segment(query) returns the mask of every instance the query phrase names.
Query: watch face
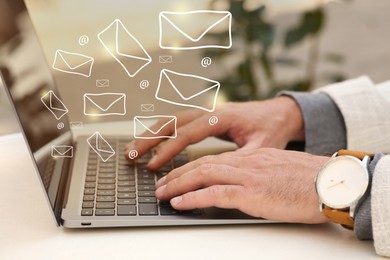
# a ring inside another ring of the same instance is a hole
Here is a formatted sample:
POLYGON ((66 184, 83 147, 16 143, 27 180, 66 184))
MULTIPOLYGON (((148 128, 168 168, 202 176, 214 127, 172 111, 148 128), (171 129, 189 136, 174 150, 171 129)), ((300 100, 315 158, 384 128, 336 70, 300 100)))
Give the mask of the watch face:
POLYGON ((368 185, 368 173, 365 166, 363 165, 361 161, 356 158, 347 156, 340 157, 337 157, 328 162, 318 174, 316 186, 321 202, 330 207, 337 209, 341 209, 349 207, 355 204, 364 194, 368 185))

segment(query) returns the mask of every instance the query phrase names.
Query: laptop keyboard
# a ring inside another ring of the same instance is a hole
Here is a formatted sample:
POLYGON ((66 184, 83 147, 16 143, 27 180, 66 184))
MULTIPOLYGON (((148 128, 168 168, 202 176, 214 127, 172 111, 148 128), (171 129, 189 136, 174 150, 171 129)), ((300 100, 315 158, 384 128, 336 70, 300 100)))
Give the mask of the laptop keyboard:
MULTIPOLYGON (((156 216, 181 215, 200 215, 201 211, 199 209, 188 211, 178 211, 171 207, 169 202, 158 201, 155 196, 155 185, 156 181, 166 175, 174 168, 179 167, 188 162, 187 154, 183 152, 175 157, 169 162, 156 171, 152 171, 147 168, 147 164, 153 155, 153 151, 146 154, 141 158, 135 161, 129 161, 125 159, 123 153, 125 146, 130 140, 114 139, 107 139, 111 146, 115 151, 115 155, 105 162, 102 161, 94 151, 90 148, 84 187, 84 193, 81 214, 83 216, 156 216)), ((101 149, 107 148, 102 144, 101 149)))

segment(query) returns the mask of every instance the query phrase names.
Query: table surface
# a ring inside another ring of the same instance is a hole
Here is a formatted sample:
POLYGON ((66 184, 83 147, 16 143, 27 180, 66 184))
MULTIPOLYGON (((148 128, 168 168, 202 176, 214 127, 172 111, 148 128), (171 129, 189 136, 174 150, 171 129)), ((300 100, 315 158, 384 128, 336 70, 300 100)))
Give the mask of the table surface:
POLYGON ((377 259, 372 242, 365 242, 357 240, 353 233, 334 224, 311 225, 289 224, 270 224, 183 227, 116 228, 71 230, 56 226, 54 222, 48 205, 46 201, 23 138, 20 134, 0 137, 0 249, 0 259, 100 259, 104 257, 112 259, 248 259, 305 259, 377 259))

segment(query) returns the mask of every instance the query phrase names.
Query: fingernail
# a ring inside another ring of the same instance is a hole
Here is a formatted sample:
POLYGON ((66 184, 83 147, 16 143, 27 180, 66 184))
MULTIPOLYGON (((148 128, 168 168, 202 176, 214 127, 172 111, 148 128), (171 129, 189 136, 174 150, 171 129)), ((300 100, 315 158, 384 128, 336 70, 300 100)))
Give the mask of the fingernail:
POLYGON ((153 165, 154 164, 155 164, 158 159, 158 155, 157 154, 155 155, 150 159, 148 163, 148 167, 152 167, 153 165))
POLYGON ((165 191, 166 187, 166 185, 163 186, 157 189, 155 193, 156 193, 156 197, 161 197, 165 191))
POLYGON ((176 206, 181 203, 183 199, 182 196, 178 196, 180 197, 176 197, 170 200, 170 202, 172 206, 176 206))
POLYGON ((161 185, 165 184, 166 176, 163 177, 159 180, 157 181, 156 186, 157 188, 163 186, 161 185))

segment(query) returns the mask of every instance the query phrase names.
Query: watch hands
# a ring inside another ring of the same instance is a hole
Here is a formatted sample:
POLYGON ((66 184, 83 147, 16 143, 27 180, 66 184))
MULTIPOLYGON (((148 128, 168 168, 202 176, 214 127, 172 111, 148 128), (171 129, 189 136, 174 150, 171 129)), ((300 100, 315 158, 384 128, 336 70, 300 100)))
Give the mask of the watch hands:
POLYGON ((340 181, 335 183, 336 184, 333 184, 327 187, 327 189, 329 189, 333 187, 337 186, 341 184, 344 184, 345 180, 344 179, 340 181))

